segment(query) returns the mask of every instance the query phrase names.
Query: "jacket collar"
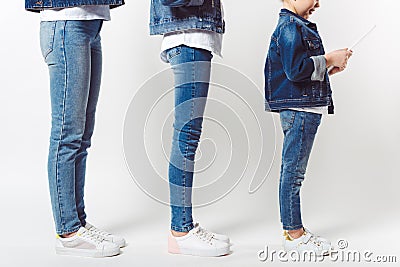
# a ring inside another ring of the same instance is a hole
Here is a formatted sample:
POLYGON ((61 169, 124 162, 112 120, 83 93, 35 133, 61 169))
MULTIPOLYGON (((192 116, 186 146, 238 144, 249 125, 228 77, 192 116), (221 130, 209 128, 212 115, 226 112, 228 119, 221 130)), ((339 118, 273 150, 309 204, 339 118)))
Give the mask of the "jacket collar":
POLYGON ((317 26, 316 24, 311 22, 308 20, 307 20, 293 12, 285 8, 283 8, 280 13, 280 17, 287 16, 293 16, 302 22, 310 28, 317 31, 317 26))

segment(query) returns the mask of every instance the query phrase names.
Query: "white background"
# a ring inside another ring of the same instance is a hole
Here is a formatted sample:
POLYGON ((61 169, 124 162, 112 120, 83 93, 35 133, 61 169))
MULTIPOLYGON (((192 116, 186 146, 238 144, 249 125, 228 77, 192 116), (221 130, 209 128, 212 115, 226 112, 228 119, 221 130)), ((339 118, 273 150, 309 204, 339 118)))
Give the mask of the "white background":
MULTIPOLYGON (((88 162, 86 201, 89 221, 96 225, 124 236, 130 243, 121 256, 108 259, 96 260, 56 256, 53 249, 54 229, 49 200, 46 167, 50 120, 48 79, 47 68, 40 55, 39 42, 39 15, 24 11, 23 1, 9 1, 3 8, 0 24, 1 47, 0 52, 0 134, 1 138, 0 183, 0 226, 1 232, 0 253, 3 266, 69 266, 73 264, 77 266, 187 266, 255 266, 267 264, 258 261, 256 253, 267 245, 277 250, 281 241, 277 196, 281 142, 282 137, 278 123, 277 146, 278 154, 268 180, 254 196, 247 193, 249 176, 225 198, 213 205, 195 210, 195 217, 209 229, 229 234, 234 244, 231 256, 212 259, 169 255, 166 251, 166 239, 169 223, 169 209, 146 196, 134 183, 124 162, 122 139, 125 112, 136 92, 149 77, 168 67, 159 60, 160 37, 148 37, 149 1, 128 1, 127 5, 112 11, 112 22, 105 23, 102 34, 104 57, 103 85, 98 109, 96 130, 88 162)), ((321 0, 321 7, 311 19, 317 22, 327 50, 348 47, 373 25, 377 23, 377 29, 362 43, 358 46, 346 72, 332 78, 337 114, 324 119, 315 144, 302 194, 304 223, 313 231, 325 236, 334 242, 340 238, 348 240, 351 250, 369 250, 378 255, 396 255, 399 262, 399 189, 400 137, 399 102, 400 96, 398 39, 400 2, 392 0, 328 1, 321 0)), ((278 0, 231 1, 225 0, 227 31, 224 41, 224 58, 215 60, 237 69, 254 81, 262 94, 264 62, 270 36, 275 26, 280 5, 278 0)))

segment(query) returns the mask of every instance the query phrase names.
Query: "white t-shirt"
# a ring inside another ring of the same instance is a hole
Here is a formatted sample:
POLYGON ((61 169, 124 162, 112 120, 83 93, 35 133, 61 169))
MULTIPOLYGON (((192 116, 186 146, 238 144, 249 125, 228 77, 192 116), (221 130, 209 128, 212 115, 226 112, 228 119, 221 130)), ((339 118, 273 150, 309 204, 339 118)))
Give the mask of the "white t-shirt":
MULTIPOLYGON (((195 48, 203 49, 209 51, 218 56, 222 57, 222 50, 223 34, 217 33, 213 31, 193 29, 189 30, 179 31, 165 34, 162 41, 160 57, 164 62, 168 62, 166 55, 166 50, 181 45, 185 45, 190 47, 195 48)), ((221 2, 222 20, 224 16, 224 9, 223 11, 222 0, 221 2)))
POLYGON ((222 45, 223 35, 212 31, 200 30, 187 30, 166 34, 164 36, 163 41, 161 47, 161 52, 160 57, 164 62, 168 62, 166 55, 166 50, 181 45, 185 45, 190 47, 204 49, 209 51, 221 57, 222 57, 222 45))
POLYGON ((325 106, 321 107, 315 107, 299 108, 288 108, 291 110, 307 112, 320 114, 324 115, 328 115, 328 106, 325 106))
POLYGON ((71 7, 63 8, 45 9, 40 12, 41 16, 41 21, 46 21, 67 20, 92 20, 99 19, 107 21, 111 20, 110 11, 109 5, 88 5, 86 6, 71 7))

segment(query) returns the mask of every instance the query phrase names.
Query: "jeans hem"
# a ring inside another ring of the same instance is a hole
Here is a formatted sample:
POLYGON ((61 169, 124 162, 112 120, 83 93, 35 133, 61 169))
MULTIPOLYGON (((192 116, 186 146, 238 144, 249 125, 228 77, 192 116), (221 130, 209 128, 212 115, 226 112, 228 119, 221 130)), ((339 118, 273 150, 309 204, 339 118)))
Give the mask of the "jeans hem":
POLYGON ((283 226, 283 230, 287 230, 285 231, 292 230, 298 230, 304 228, 303 225, 297 225, 295 226, 283 226))
POLYGON ((192 225, 189 227, 183 227, 171 226, 171 230, 178 232, 188 232, 194 228, 194 226, 192 225))
POLYGON ((66 230, 60 231, 56 231, 57 235, 62 236, 60 235, 70 234, 78 231, 82 226, 77 227, 71 229, 73 230, 66 230))

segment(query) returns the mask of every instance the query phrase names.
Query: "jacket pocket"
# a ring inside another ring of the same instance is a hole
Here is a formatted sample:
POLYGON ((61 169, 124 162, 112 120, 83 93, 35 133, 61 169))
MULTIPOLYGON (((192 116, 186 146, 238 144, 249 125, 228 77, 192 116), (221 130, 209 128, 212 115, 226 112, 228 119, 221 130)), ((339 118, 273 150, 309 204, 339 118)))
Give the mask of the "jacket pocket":
POLYGON ((55 33, 56 25, 57 21, 44 21, 40 23, 40 42, 41 52, 44 59, 46 59, 49 54, 53 51, 55 33))
POLYGON ((322 44, 320 40, 318 39, 305 39, 305 41, 307 45, 307 50, 309 54, 309 56, 317 56, 322 54, 321 52, 322 44))

